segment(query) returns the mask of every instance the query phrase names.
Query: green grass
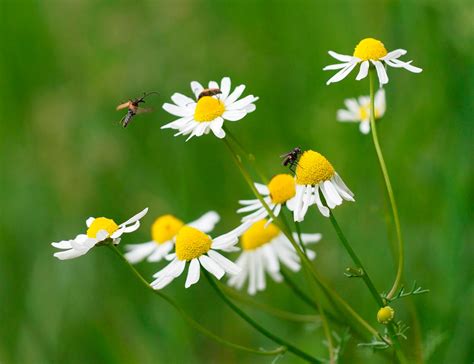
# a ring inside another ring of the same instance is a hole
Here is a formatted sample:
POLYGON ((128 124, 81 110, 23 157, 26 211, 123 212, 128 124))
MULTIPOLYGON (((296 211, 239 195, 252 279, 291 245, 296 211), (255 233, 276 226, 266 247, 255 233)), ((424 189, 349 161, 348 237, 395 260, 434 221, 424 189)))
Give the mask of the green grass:
MULTIPOLYGON (((147 292, 107 249, 98 249, 79 260, 56 262, 50 242, 72 237, 83 231, 87 216, 113 216, 120 222, 146 206, 151 207, 140 231, 124 239, 124 244, 149 240, 149 227, 156 216, 171 212, 188 221, 213 208, 223 216, 215 234, 223 233, 238 224, 237 200, 252 196, 221 142, 210 136, 185 142, 158 128, 174 118, 160 108, 174 92, 189 93, 189 83, 230 76, 235 84, 246 83, 248 92, 260 96, 256 111, 228 128, 255 154, 269 176, 282 171, 279 155, 296 146, 315 149, 326 155, 356 195, 356 204, 346 203, 334 213, 379 288, 388 289, 395 275, 384 222, 384 189, 370 137, 360 134, 356 125, 336 124, 335 113, 346 97, 368 94, 368 80, 354 82, 355 73, 342 83, 325 86, 331 73, 320 70, 331 61, 327 49, 349 54, 360 39, 369 36, 381 39, 389 49, 405 48, 413 62, 425 70, 419 75, 390 68, 386 115, 378 130, 397 198, 406 245, 406 278, 432 291, 415 299, 424 343, 432 354, 428 363, 465 363, 473 360, 473 217, 472 101, 474 97, 473 6, 467 2, 405 1, 185 1, 46 1, 3 1, 0 5, 0 31, 3 40, 0 61, 0 104, 3 116, 0 125, 0 363, 269 363, 271 359, 232 351, 207 339, 190 328, 171 307, 147 292), (157 112, 138 118, 125 130, 117 124, 122 115, 114 110, 117 103, 155 89, 160 94, 146 100, 157 112)), ((204 280, 186 291, 182 278, 165 290, 202 322, 223 336, 247 346, 275 347, 225 308, 204 280)), ((324 233, 318 248, 317 268, 375 326, 376 307, 361 281, 347 280, 342 273, 350 263, 327 219, 312 211, 304 223, 304 231, 324 233)), ((249 309, 252 315, 276 332, 315 355, 325 356, 321 328, 283 322, 249 309)), ((285 286, 274 284, 256 299, 296 312, 311 313, 285 286)), ((382 358, 356 348, 353 339, 345 356, 345 363, 381 363, 382 358)), ((149 278, 160 266, 143 263, 137 267, 149 278)), ((406 301, 394 305, 400 318, 408 318, 406 301)), ((278 363, 295 363, 295 357, 287 355, 278 363)), ((302 272, 295 279, 304 282, 302 272)))

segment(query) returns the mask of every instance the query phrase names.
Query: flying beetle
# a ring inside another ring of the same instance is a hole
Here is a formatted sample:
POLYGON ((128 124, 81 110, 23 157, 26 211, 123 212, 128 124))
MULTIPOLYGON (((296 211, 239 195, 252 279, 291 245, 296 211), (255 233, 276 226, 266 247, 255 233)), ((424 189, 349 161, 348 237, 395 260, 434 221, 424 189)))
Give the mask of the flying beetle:
POLYGON ((120 121, 120 122, 124 128, 128 125, 135 116, 142 113, 150 112, 153 110, 150 108, 144 108, 140 107, 140 103, 145 103, 145 98, 152 94, 157 94, 157 92, 151 92, 149 93, 145 93, 142 97, 134 99, 128 100, 128 101, 117 106, 116 110, 121 110, 127 108, 127 112, 124 117, 120 121))

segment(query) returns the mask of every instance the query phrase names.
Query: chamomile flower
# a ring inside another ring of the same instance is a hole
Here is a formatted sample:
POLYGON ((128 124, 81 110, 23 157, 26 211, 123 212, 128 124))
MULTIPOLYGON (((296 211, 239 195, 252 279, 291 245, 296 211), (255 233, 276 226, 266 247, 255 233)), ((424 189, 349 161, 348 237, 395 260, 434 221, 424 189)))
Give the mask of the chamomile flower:
POLYGON ((148 208, 145 209, 118 226, 113 219, 102 217, 95 218, 91 217, 86 220, 87 230, 86 234, 79 234, 74 239, 51 243, 53 247, 63 250, 63 251, 54 253, 54 256, 61 260, 72 259, 86 254, 91 249, 98 244, 106 241, 109 239, 114 244, 119 244, 122 234, 132 232, 138 229, 140 225, 140 219, 147 214, 148 208))
POLYGON ((179 130, 174 136, 183 135, 188 136, 187 141, 195 136, 199 137, 212 131, 217 138, 225 138, 225 132, 223 129, 224 120, 231 121, 238 121, 256 109, 254 103, 259 98, 252 95, 246 96, 238 100, 245 88, 245 85, 239 85, 231 93, 231 81, 229 77, 224 77, 220 85, 214 81, 210 81, 207 90, 216 90, 209 94, 206 90, 198 81, 191 81, 191 89, 194 94, 195 100, 179 93, 175 93, 171 98, 174 104, 166 103, 163 105, 163 109, 180 118, 161 127, 163 129, 169 128, 179 130))
POLYGON ((309 150, 303 153, 298 162, 296 170, 296 197, 288 204, 288 208, 294 212, 294 221, 303 221, 305 215, 309 206, 316 204, 323 216, 329 217, 330 213, 330 209, 342 204, 343 200, 350 201, 354 201, 353 194, 345 184, 327 159, 319 153, 309 150), (326 206, 321 200, 320 191, 326 202, 326 206))
POLYGON ((179 231, 175 240, 175 253, 171 254, 165 258, 172 261, 161 270, 154 274, 155 279, 151 284, 152 288, 157 289, 162 289, 182 274, 187 266, 189 266, 185 285, 185 289, 199 281, 201 266, 210 273, 214 275, 217 279, 221 279, 225 273, 232 274, 236 274, 240 273, 240 268, 234 263, 216 251, 218 250, 226 252, 238 251, 236 245, 238 241, 238 237, 249 227, 249 224, 243 224, 235 229, 214 239, 197 228, 189 226, 183 226, 179 231))
MULTIPOLYGON (((296 193, 296 186, 294 178, 289 174, 278 174, 271 179, 268 185, 257 183, 254 184, 258 192, 262 195, 263 199, 275 216, 278 216, 283 205, 293 199, 296 193)), ((248 221, 255 222, 263 219, 267 217, 268 213, 262 203, 259 199, 252 199, 250 200, 240 200, 239 203, 245 206, 237 210, 237 213, 241 213, 252 212, 242 218, 243 222, 248 221)), ((272 218, 268 221, 271 222, 272 218)))
MULTIPOLYGON (((151 230, 152 240, 145 243, 129 245, 124 246, 127 252, 125 256, 128 261, 133 264, 137 263, 146 258, 150 262, 158 262, 168 254, 174 247, 176 237, 180 229, 184 226, 184 222, 172 215, 169 214, 158 217, 152 225, 151 230)), ((185 225, 189 226, 194 227, 206 233, 211 232, 220 219, 219 215, 215 211, 210 211, 196 220, 185 225)))
MULTIPOLYGON (((241 273, 230 278, 227 284, 240 290, 246 281, 248 281, 248 293, 252 295, 259 291, 263 291, 266 287, 265 272, 276 282, 282 282, 282 277, 280 271, 282 265, 295 272, 300 269, 300 258, 288 239, 280 230, 277 226, 265 220, 261 220, 256 222, 241 236, 240 240, 243 251, 235 263, 241 268, 241 273)), ((321 238, 321 234, 301 234, 301 238, 304 245, 318 242, 321 238)), ((317 254, 313 251, 306 248, 306 253, 310 259, 314 259, 317 254)), ((294 234, 295 241, 298 241, 298 236, 294 234)))
POLYGON ((346 77, 354 68, 360 64, 359 71, 355 80, 360 80, 366 77, 368 73, 369 66, 374 65, 381 86, 388 83, 388 76, 384 66, 385 65, 396 68, 403 68, 414 73, 421 73, 422 69, 411 65, 412 61, 405 62, 397 59, 408 52, 403 49, 398 49, 388 52, 382 42, 373 38, 365 38, 356 46, 353 55, 344 55, 331 51, 328 52, 332 57, 342 62, 324 67, 323 70, 339 70, 336 74, 327 81, 327 85, 340 81, 346 77))
MULTIPOLYGON (((337 120, 341 122, 359 122, 359 130, 364 134, 368 134, 370 131, 370 96, 361 96, 357 99, 353 98, 344 100, 345 105, 348 109, 339 109, 337 112, 337 120)), ((375 119, 380 119, 384 115, 386 108, 385 89, 379 89, 376 93, 374 99, 374 103, 375 119)))

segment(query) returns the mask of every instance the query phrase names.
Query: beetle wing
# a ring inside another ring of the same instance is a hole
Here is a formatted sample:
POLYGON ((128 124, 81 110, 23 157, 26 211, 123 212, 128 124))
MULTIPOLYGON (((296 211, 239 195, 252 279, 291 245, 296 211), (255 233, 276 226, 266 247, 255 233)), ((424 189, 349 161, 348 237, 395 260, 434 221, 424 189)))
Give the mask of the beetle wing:
POLYGON ((126 102, 121 104, 116 107, 116 110, 121 110, 125 108, 129 108, 130 105, 130 101, 128 101, 126 102))

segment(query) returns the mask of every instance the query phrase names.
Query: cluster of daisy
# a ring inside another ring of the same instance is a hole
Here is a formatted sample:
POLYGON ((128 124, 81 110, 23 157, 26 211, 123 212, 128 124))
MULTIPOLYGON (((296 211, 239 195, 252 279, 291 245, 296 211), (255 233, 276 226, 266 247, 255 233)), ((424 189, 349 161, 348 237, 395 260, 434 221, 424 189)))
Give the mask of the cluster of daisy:
MULTIPOLYGON (((310 207, 314 205, 323 216, 329 217, 332 209, 346 201, 354 201, 354 195, 344 182, 331 163, 321 153, 307 149, 299 155, 294 175, 285 173, 275 175, 267 184, 254 183, 259 198, 240 200, 237 213, 243 214, 240 224, 229 232, 213 237, 209 235, 220 220, 219 215, 213 211, 207 212, 196 220, 187 223, 175 216, 168 214, 156 218, 151 227, 151 240, 139 244, 125 245, 126 259, 133 264, 146 260, 154 264, 164 260, 168 263, 153 275, 151 286, 155 289, 163 289, 187 269, 185 284, 186 289, 199 281, 202 268, 220 280, 226 273, 230 276, 227 284, 240 290, 247 282, 247 292, 253 294, 266 288, 266 275, 276 282, 282 281, 282 266, 296 273, 301 267, 300 259, 294 246, 275 221, 285 208, 291 213, 295 222, 302 222, 310 207), (243 250, 234 262, 224 254, 243 250)), ((161 127, 176 130, 175 136, 184 135, 189 139, 212 133, 219 139, 226 138, 224 121, 234 122, 242 119, 256 109, 255 103, 259 98, 253 95, 242 96, 246 85, 240 85, 232 89, 230 77, 223 77, 220 84, 211 80, 206 88, 196 81, 191 82, 192 97, 177 93, 171 96, 172 103, 165 103, 162 109, 179 118, 161 127)), ((360 80, 366 77, 371 67, 375 69, 381 87, 388 83, 387 67, 402 68, 417 73, 422 70, 398 58, 407 53, 402 48, 388 52, 380 41, 368 37, 357 45, 352 56, 329 52, 331 56, 341 62, 327 66, 323 69, 339 71, 328 80, 327 84, 342 81, 356 66, 361 65, 355 80, 360 80)), ((149 209, 145 209, 120 225, 106 217, 90 218, 86 220, 87 233, 77 235, 74 239, 51 243, 60 250, 53 255, 61 260, 76 258, 85 254, 97 245, 118 244, 123 234, 133 232, 139 228, 141 219, 149 209)), ((337 120, 344 122, 360 122, 360 132, 367 134, 370 130, 370 100, 368 95, 345 100, 346 109, 337 110, 337 120)), ((293 238, 301 247, 309 259, 315 259, 316 253, 305 246, 320 241, 322 234, 294 234, 293 238)), ((386 112, 385 90, 381 88, 375 94, 374 117, 379 120, 386 112)))

